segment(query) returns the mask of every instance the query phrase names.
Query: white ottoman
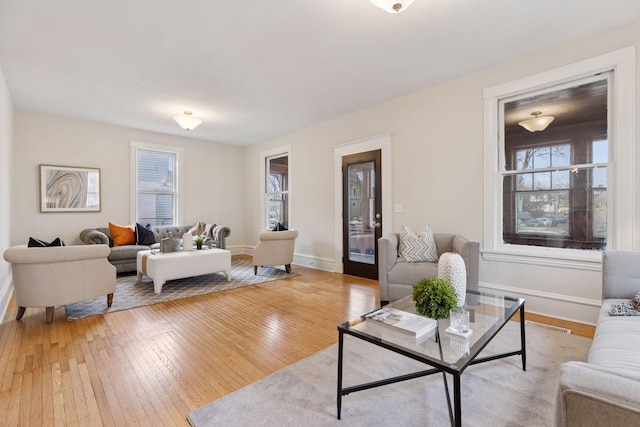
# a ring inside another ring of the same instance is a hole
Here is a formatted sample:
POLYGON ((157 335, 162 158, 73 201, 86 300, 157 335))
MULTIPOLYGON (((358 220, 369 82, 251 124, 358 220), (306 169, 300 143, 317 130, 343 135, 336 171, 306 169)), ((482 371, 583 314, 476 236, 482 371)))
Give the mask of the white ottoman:
POLYGON ((140 251, 137 254, 137 262, 138 282, 146 275, 154 281, 154 293, 160 294, 164 283, 169 280, 177 279, 221 272, 225 273, 227 281, 231 281, 231 252, 223 249, 204 249, 193 251, 184 251, 165 253, 154 253, 150 250, 140 251))

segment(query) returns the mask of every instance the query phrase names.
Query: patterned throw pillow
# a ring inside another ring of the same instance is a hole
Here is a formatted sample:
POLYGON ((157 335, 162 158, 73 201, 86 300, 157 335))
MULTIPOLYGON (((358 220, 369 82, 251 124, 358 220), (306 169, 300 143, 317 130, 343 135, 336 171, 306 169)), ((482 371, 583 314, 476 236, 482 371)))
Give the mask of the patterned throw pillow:
POLYGON ((196 236, 201 236, 206 238, 211 236, 211 232, 213 228, 215 228, 216 224, 208 224, 204 222, 200 221, 186 232, 196 236))
POLYGON ((399 260, 406 262, 437 262, 438 256, 432 230, 429 226, 423 231, 416 234, 409 227, 402 225, 399 246, 399 260))
POLYGON ((640 316, 640 311, 635 308, 632 303, 628 302, 621 303, 612 305, 608 313, 611 316, 640 316))

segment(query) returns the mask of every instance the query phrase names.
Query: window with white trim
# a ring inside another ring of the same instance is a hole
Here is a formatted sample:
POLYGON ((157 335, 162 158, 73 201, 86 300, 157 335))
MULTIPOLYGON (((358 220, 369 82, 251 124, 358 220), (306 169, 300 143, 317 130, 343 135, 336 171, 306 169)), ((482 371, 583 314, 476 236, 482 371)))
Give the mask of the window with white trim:
POLYGON ((181 165, 182 157, 182 148, 152 144, 142 143, 131 141, 132 175, 134 179, 132 186, 132 221, 138 222, 144 225, 174 225, 180 223, 181 201, 180 182, 179 175, 182 169, 181 165))
POLYGON ((272 229, 279 223, 288 229, 289 225, 289 157, 287 153, 265 157, 265 199, 266 225, 267 229, 272 229))
POLYGON ((633 250, 635 226, 634 218, 636 175, 634 164, 635 154, 635 47, 630 47, 512 82, 485 89, 485 166, 483 259, 596 270, 600 268, 601 249, 633 250), (582 93, 599 92, 598 105, 586 109, 585 115, 576 113, 592 98, 583 98, 572 110, 569 106, 553 109, 554 100, 560 99, 568 92, 582 93), (537 111, 556 118, 544 131, 531 132, 517 124, 537 111), (518 110, 521 117, 512 117, 518 110), (573 116, 569 122, 564 119, 573 116))

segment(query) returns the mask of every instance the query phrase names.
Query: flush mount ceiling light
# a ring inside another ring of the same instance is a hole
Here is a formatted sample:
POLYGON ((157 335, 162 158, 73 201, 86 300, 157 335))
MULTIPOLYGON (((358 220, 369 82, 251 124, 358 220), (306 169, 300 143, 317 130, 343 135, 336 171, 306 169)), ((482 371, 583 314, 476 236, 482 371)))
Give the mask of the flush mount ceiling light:
POLYGON ((183 129, 188 130, 192 130, 202 123, 202 120, 196 117, 192 116, 192 112, 188 111, 185 111, 184 114, 174 116, 173 118, 183 129))
POLYGON ((409 7, 415 0, 367 0, 372 4, 390 13, 398 13, 403 11, 409 7))
POLYGON ((517 124, 532 132, 542 131, 546 129, 549 125, 555 118, 554 116, 540 116, 543 112, 537 111, 530 113, 535 117, 520 122, 517 124))

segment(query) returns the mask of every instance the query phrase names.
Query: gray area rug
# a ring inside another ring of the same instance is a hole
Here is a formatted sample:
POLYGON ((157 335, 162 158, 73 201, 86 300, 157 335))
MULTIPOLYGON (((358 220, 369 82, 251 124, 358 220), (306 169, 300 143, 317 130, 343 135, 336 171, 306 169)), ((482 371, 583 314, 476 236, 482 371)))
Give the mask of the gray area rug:
POLYGON ((112 305, 109 309, 106 304, 107 300, 106 295, 78 303, 66 305, 67 320, 75 320, 87 317, 170 301, 264 283, 290 277, 297 276, 295 272, 288 274, 282 269, 267 267, 259 267, 258 274, 254 275, 253 266, 251 260, 232 258, 231 281, 227 282, 224 272, 168 281, 164 284, 161 294, 157 295, 154 292, 153 281, 147 277, 137 284, 137 275, 126 275, 117 277, 117 285, 112 305))
MULTIPOLYGON (((195 427, 222 426, 337 426, 431 426, 438 427, 450 425, 442 375, 438 374, 423 378, 355 393, 342 397, 342 420, 336 420, 337 343, 309 357, 282 369, 259 381, 204 406, 188 414, 187 420, 195 427)), ((591 343, 590 339, 549 330, 535 325, 527 325, 527 371, 522 370, 521 358, 516 356, 468 367, 461 377, 462 419, 463 426, 552 426, 554 392, 560 363, 572 360, 585 360, 591 343)), ((345 335, 344 387, 373 380, 425 369, 425 365, 362 341, 345 335)), ((509 322, 482 354, 487 355, 518 349, 519 345, 519 323, 509 322)), ((449 385, 451 392, 454 386, 449 375, 449 385)))

